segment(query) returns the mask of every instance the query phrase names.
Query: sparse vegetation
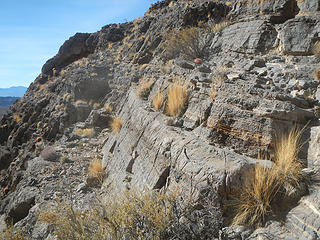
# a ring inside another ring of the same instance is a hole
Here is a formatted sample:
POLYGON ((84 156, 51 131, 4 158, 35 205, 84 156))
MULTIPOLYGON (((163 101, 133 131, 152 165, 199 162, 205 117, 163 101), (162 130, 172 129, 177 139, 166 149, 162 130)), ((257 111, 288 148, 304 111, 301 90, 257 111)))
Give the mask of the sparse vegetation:
POLYGON ((76 130, 75 133, 77 135, 83 137, 93 137, 95 133, 94 129, 93 128, 89 128, 81 129, 80 128, 76 130))
POLYGON ((226 79, 227 81, 227 76, 229 72, 229 69, 223 66, 221 66, 217 68, 213 79, 212 80, 213 84, 217 85, 221 85, 226 79))
POLYGON ((21 116, 18 114, 14 114, 13 117, 14 121, 17 123, 21 122, 22 120, 21 116))
POLYGON ((230 25, 230 22, 228 21, 223 21, 219 23, 213 24, 212 29, 213 32, 216 33, 220 32, 230 25))
POLYGON ((123 124, 121 119, 118 117, 113 117, 112 122, 111 120, 110 126, 113 132, 115 133, 119 133, 122 127, 122 123, 123 124))
POLYGON ((295 127, 287 135, 283 134, 278 136, 276 139, 275 146, 274 165, 270 167, 262 166, 258 164, 255 167, 247 176, 247 180, 243 187, 240 191, 239 196, 235 198, 233 205, 235 208, 235 216, 233 219, 233 224, 260 225, 265 222, 266 218, 272 214, 274 209, 276 200, 284 196, 290 196, 293 190, 297 188, 302 177, 301 171, 302 167, 301 163, 298 158, 298 154, 301 148, 300 138, 302 133, 303 132, 295 127))
POLYGON ((110 104, 106 104, 105 106, 105 110, 109 113, 113 112, 111 111, 113 110, 111 105, 110 104))
POLYGON ((94 159, 90 164, 88 169, 89 175, 94 177, 98 177, 98 178, 104 175, 104 170, 102 166, 101 160, 97 159, 94 159))
POLYGON ((161 91, 159 89, 156 95, 157 96, 154 96, 152 100, 154 108, 157 110, 158 110, 162 107, 163 103, 163 95, 161 91))
POLYGON ((174 81, 173 85, 169 87, 168 92, 168 97, 166 109, 168 115, 176 117, 179 116, 179 115, 184 108, 188 98, 187 87, 187 85, 183 85, 183 84, 180 79, 174 81))
POLYGON ((140 81, 138 86, 137 93, 136 93, 139 98, 144 98, 148 97, 149 93, 150 93, 150 89, 152 86, 154 82, 154 79, 152 78, 147 80, 144 76, 140 81))
POLYGON ((207 45, 207 39, 206 34, 202 34, 200 28, 192 27, 179 30, 175 29, 170 31, 169 33, 164 36, 165 41, 164 46, 165 52, 166 50, 165 56, 167 59, 171 59, 175 58, 180 55, 182 55, 186 58, 191 60, 197 58, 202 58, 204 55, 204 50, 207 45))
POLYGON ((319 60, 320 58, 320 41, 316 41, 312 48, 312 52, 316 58, 317 57, 319 60))
POLYGON ((70 240, 87 239, 120 239, 155 239, 161 239, 174 219, 176 201, 177 195, 154 192, 140 194, 133 192, 125 194, 125 198, 119 199, 115 202, 109 202, 93 209, 86 211, 80 211, 67 204, 62 204, 58 203, 57 207, 48 208, 40 213, 40 221, 53 225, 54 233, 59 240, 66 239, 70 240))
POLYGON ((320 65, 318 65, 314 70, 313 75, 315 80, 316 80, 320 81, 320 65))
POLYGON ((216 96, 217 92, 215 88, 212 88, 211 92, 210 93, 210 99, 213 100, 216 96))
POLYGON ((12 227, 14 226, 9 226, 4 232, 0 232, 0 239, 7 240, 27 240, 27 239, 24 233, 18 228, 19 229, 12 227))
POLYGON ((76 101, 74 105, 78 107, 78 106, 83 105, 88 105, 88 102, 84 100, 80 100, 80 99, 76 101))

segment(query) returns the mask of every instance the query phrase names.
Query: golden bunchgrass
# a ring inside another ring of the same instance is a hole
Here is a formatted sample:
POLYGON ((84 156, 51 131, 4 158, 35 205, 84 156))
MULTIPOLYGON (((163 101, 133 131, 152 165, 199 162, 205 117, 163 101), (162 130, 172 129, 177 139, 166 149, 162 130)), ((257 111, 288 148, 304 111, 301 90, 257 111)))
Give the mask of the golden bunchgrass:
POLYGON ((276 137, 274 148, 275 152, 273 160, 274 162, 273 166, 269 167, 264 167, 258 164, 255 167, 253 171, 249 172, 246 183, 245 183, 240 191, 240 194, 234 198, 232 205, 236 211, 232 223, 236 225, 240 224, 251 225, 260 225, 264 223, 267 216, 269 216, 273 213, 273 209, 276 199, 282 196, 289 196, 293 190, 297 188, 302 177, 302 165, 298 158, 299 151, 301 150, 302 145, 300 139, 303 131, 294 126, 288 134, 281 134, 276 137))
POLYGON ((147 79, 143 77, 140 81, 138 86, 137 91, 136 93, 139 98, 145 98, 149 95, 150 89, 152 86, 154 82, 154 79, 152 78, 148 80, 147 79))
POLYGON ((105 106, 105 110, 109 113, 113 112, 111 111, 113 110, 111 105, 110 104, 106 104, 105 106))
POLYGON ((7 240, 27 240, 26 234, 23 233, 20 228, 16 228, 12 226, 10 226, 3 232, 0 231, 0 239, 7 240))
POLYGON ((230 22, 226 21, 222 21, 222 22, 215 24, 212 26, 212 30, 215 34, 216 33, 220 32, 230 25, 230 22))
POLYGON ((39 220, 51 225, 58 240, 67 239, 158 239, 162 239, 163 234, 170 225, 172 221, 176 218, 174 209, 176 202, 177 194, 172 194, 156 192, 143 193, 133 192, 129 192, 124 194, 119 198, 111 200, 105 203, 101 202, 91 209, 86 211, 81 211, 66 203, 58 203, 56 207, 48 208, 40 212, 39 220))
POLYGON ((163 95, 161 91, 159 89, 157 93, 154 97, 153 96, 152 102, 155 109, 158 110, 162 107, 163 103, 163 95))
POLYGON ((14 121, 17 123, 21 122, 22 120, 21 116, 18 114, 14 114, 13 117, 14 121))
POLYGON ((180 79, 174 81, 173 85, 169 87, 168 92, 168 97, 166 109, 167 114, 170 116, 178 117, 182 110, 183 110, 188 98, 187 85, 182 83, 180 79))
POLYGON ((93 137, 93 136, 95 132, 93 128, 89 128, 81 129, 80 128, 76 130, 75 133, 77 135, 83 137, 93 137))
POLYGON ((112 122, 111 120, 110 126, 113 132, 115 133, 119 133, 121 129, 123 124, 121 119, 118 117, 113 117, 112 122))
POLYGON ((88 173, 90 176, 99 178, 99 179, 103 177, 105 173, 105 172, 102 166, 101 160, 97 159, 93 159, 95 160, 92 160, 90 164, 88 169, 88 173))
POLYGON ((210 99, 213 100, 216 96, 217 92, 215 88, 212 88, 211 92, 210 93, 210 99))
POLYGON ((320 65, 319 65, 315 67, 313 74, 314 79, 320 81, 320 65))

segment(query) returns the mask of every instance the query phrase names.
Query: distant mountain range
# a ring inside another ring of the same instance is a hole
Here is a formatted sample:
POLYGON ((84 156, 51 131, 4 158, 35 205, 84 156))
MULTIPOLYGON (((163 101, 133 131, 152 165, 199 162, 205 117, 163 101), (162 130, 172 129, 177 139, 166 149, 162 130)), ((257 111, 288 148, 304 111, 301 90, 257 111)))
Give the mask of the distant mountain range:
POLYGON ((16 87, 4 88, 0 88, 0 97, 22 97, 25 93, 27 89, 27 88, 22 86, 18 86, 16 87))

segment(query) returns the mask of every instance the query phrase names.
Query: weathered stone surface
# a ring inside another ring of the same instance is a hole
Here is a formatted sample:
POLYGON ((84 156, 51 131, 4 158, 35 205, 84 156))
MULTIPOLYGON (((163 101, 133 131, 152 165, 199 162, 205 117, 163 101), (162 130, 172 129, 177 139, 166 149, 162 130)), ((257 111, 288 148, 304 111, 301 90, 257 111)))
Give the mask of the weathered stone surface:
POLYGON ((284 54, 299 55, 310 55, 313 45, 320 35, 320 24, 319 20, 304 18, 306 17, 301 17, 290 20, 285 23, 283 28, 280 33, 280 49, 284 54))
POLYGON ((221 34, 216 34, 212 44, 211 48, 214 52, 225 51, 231 51, 250 54, 257 53, 264 53, 274 47, 275 45, 277 33, 273 26, 262 20, 256 20, 249 22, 241 22, 233 24, 228 27, 221 32, 221 34))

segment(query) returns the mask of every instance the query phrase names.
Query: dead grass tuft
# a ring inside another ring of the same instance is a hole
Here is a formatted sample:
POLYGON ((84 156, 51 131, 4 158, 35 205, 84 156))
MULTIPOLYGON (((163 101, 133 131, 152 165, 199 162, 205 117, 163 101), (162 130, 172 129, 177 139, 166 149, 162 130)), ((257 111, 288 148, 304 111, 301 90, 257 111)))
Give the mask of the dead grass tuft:
POLYGON ((113 112, 111 111, 113 110, 111 105, 110 104, 106 104, 105 106, 105 110, 109 113, 113 112))
POLYGON ((147 79, 143 77, 140 81, 138 87, 137 91, 136 93, 139 98, 144 98, 148 97, 149 93, 150 93, 150 89, 152 86, 154 82, 154 79, 152 78, 148 80, 147 79))
POLYGON ((166 111, 169 116, 173 116, 175 117, 179 116, 179 115, 184 108, 188 98, 187 87, 186 83, 183 85, 180 79, 174 81, 173 85, 169 87, 168 92, 168 98, 167 102, 166 111))
POLYGON ((154 96, 152 100, 154 108, 158 111, 162 107, 163 103, 163 96, 162 91, 161 93, 159 89, 156 95, 157 96, 154 96))
POLYGON ((110 126, 113 132, 118 134, 119 133, 121 129, 123 124, 121 119, 118 117, 113 117, 112 122, 111 120, 110 126))
POLYGON ((316 80, 320 81, 320 65, 318 65, 314 70, 313 75, 315 80, 316 80))
POLYGON ((256 165, 254 170, 250 172, 247 177, 247 181, 243 186, 238 197, 237 196, 232 204, 235 210, 235 216, 232 223, 236 225, 240 224, 251 225, 260 225, 264 223, 266 219, 266 217, 272 214, 275 207, 276 200, 284 196, 290 196, 293 191, 297 188, 302 177, 301 168, 302 170, 302 165, 298 158, 298 154, 302 146, 300 140, 303 129, 301 130, 295 127, 287 134, 281 134, 276 137, 275 145, 274 164, 272 167, 263 167, 258 164, 256 165))
POLYGON ((94 129, 92 128, 80 129, 80 128, 76 130, 75 133, 77 135, 83 137, 93 137, 95 133, 94 129))
POLYGON ((219 23, 213 24, 212 29, 213 32, 216 33, 220 32, 230 25, 230 22, 228 21, 223 21, 219 23))
POLYGON ((21 231, 21 229, 12 227, 14 226, 9 226, 4 232, 0 232, 0 239, 7 240, 27 240, 27 238, 25 234, 21 231))
POLYGON ((21 122, 22 120, 21 116, 18 114, 14 114, 13 117, 14 121, 17 123, 21 122))
POLYGON ((315 42, 315 43, 312 48, 312 52, 316 58, 317 57, 319 60, 320 58, 320 41, 319 41, 315 42))
POLYGON ((104 177, 105 172, 102 166, 101 160, 97 159, 93 159, 95 160, 91 161, 90 166, 89 164, 88 172, 90 176, 99 178, 103 178, 103 175, 104 177))
POLYGON ((215 88, 212 88, 211 92, 210 93, 210 99, 213 100, 216 96, 217 92, 215 88))

